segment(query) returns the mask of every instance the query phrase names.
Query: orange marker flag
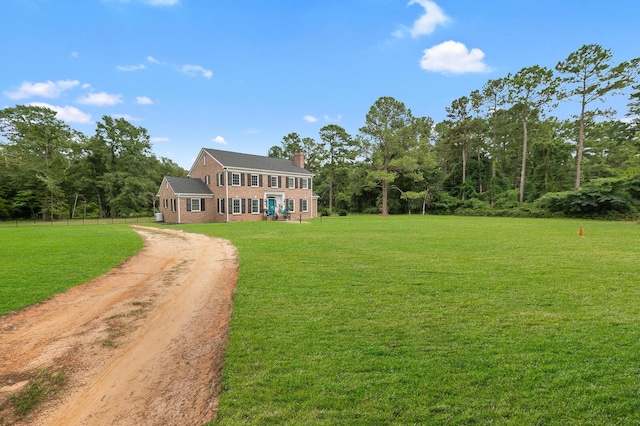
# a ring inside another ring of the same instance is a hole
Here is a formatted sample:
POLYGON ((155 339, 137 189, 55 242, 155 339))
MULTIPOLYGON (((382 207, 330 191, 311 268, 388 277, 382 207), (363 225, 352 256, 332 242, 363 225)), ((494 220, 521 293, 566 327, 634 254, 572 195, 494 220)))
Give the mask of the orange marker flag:
POLYGON ((583 236, 584 235, 582 223, 580 226, 579 232, 579 236, 583 236))

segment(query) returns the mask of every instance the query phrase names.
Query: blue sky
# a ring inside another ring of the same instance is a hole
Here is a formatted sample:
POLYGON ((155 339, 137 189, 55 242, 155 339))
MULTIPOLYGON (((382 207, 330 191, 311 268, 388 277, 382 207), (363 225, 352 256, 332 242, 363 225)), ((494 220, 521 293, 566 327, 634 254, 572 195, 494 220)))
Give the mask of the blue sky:
POLYGON ((102 115, 122 117, 149 130, 156 155, 170 158, 188 169, 202 146, 262 155, 291 131, 318 140, 318 129, 331 122, 342 126, 354 136, 362 125, 369 107, 381 96, 391 96, 402 102, 417 115, 442 120, 451 101, 481 87, 489 79, 503 77, 526 66, 543 65, 551 68, 583 45, 597 43, 613 51, 615 63, 640 56, 640 3, 636 0, 601 1, 579 0, 435 0, 80 0, 0 0, 0 39, 3 59, 0 74, 0 108, 23 104, 48 105, 73 127, 91 136, 102 115))

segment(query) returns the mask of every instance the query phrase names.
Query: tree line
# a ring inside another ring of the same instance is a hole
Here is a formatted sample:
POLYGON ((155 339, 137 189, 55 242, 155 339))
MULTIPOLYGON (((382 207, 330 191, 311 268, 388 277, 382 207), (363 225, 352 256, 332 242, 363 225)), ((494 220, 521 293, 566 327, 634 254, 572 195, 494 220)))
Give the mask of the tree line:
POLYGON ((145 128, 134 126, 124 119, 105 116, 96 123, 95 135, 89 137, 71 128, 56 117, 56 112, 44 107, 18 105, 0 110, 0 133, 4 138, 0 143, 0 219, 27 218, 46 220, 89 217, 112 218, 153 213, 155 195, 164 175, 184 176, 186 172, 171 160, 164 158, 157 159, 152 153, 150 138, 145 128))
MULTIPOLYGON (((614 63, 612 52, 596 44, 582 46, 551 69, 535 65, 487 82, 482 87, 456 99, 446 109, 446 118, 437 124, 429 117, 416 117, 403 103, 391 97, 380 97, 370 108, 357 135, 351 135, 339 125, 330 124, 319 129, 319 140, 290 133, 268 151, 268 156, 292 159, 295 151, 305 152, 306 168, 315 174, 314 187, 324 212, 415 213, 539 216, 561 215, 587 217, 637 217, 640 206, 640 85, 638 81, 640 58, 614 63), (627 94, 626 120, 614 119, 616 111, 604 107, 613 96, 627 94), (569 110, 569 118, 558 118, 559 110, 569 110)), ((56 118, 56 112, 42 107, 20 105, 0 110, 0 219, 23 218, 123 217, 154 211, 156 192, 164 175, 184 176, 187 172, 169 159, 153 156, 148 131, 121 118, 101 117, 92 136, 86 136, 56 118)))
POLYGON ((386 214, 416 212, 527 216, 636 217, 640 206, 640 85, 638 81, 640 58, 614 63, 612 51, 595 44, 583 46, 551 69, 537 65, 524 68, 501 78, 488 80, 482 87, 453 101, 446 109, 446 119, 438 123, 427 117, 415 117, 403 103, 391 97, 381 97, 371 106, 357 135, 351 136, 340 126, 332 123, 319 131, 319 140, 290 133, 268 151, 268 156, 290 158, 299 149, 306 154, 307 168, 317 174, 313 185, 327 214, 335 210, 386 214), (615 95, 628 95, 626 120, 614 120, 615 110, 603 107, 615 95), (552 113, 569 110, 568 118, 560 118, 552 113))

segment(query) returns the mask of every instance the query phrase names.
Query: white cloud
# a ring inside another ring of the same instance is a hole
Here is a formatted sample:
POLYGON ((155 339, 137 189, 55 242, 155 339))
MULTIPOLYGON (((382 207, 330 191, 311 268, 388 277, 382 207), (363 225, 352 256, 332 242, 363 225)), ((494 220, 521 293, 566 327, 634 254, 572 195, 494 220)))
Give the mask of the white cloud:
POLYGON ((58 119, 68 122, 85 123, 91 123, 91 115, 81 111, 77 108, 70 106, 56 106, 41 102, 33 102, 28 105, 49 108, 57 113, 56 115, 58 119))
POLYGON ((254 128, 251 128, 247 129, 246 133, 249 134, 255 134, 260 133, 260 130, 254 128))
POLYGON ((168 142, 169 140, 169 138, 167 137, 151 137, 150 140, 152 142, 168 142))
POLYGON ((79 57, 79 53, 76 51, 72 51, 70 55, 71 55, 71 57, 75 58, 79 57))
POLYGON ((137 65, 132 65, 120 66, 122 65, 117 66, 117 68, 119 71, 123 71, 128 72, 140 70, 144 69, 147 67, 143 64, 139 64, 137 65))
POLYGON ((140 96, 136 98, 136 102, 141 105, 149 105, 153 104, 153 101, 148 97, 144 96, 140 96))
POLYGON ((424 50, 424 54, 420 61, 420 65, 422 69, 434 72, 451 73, 488 72, 492 69, 484 63, 483 59, 485 55, 480 49, 474 48, 469 51, 463 43, 457 42, 450 40, 424 50))
POLYGON ((315 117, 310 115, 306 115, 303 117, 303 121, 304 120, 311 123, 317 122, 319 120, 315 117))
POLYGON ((324 115, 324 118, 325 122, 330 122, 334 123, 339 122, 342 120, 342 116, 340 115, 339 115, 335 118, 329 117, 328 115, 324 115))
POLYGON ((81 88, 84 89, 90 89, 91 87, 92 86, 88 83, 86 83, 82 85, 81 88))
POLYGON ((416 20, 411 28, 403 26, 391 34, 396 37, 402 38, 408 35, 414 38, 423 35, 427 35, 433 33, 438 25, 443 25, 447 23, 451 20, 435 2, 428 0, 411 0, 408 4, 408 6, 418 4, 424 8, 425 13, 416 20))
POLYGON ((112 106, 123 102, 122 99, 122 95, 118 94, 109 94, 105 92, 100 92, 96 93, 92 93, 84 96, 76 100, 78 103, 82 104, 98 106, 112 106))
POLYGON ((155 64, 161 64, 161 62, 156 59, 155 58, 151 56, 147 56, 147 61, 148 61, 155 64))
POLYGON ((227 143, 227 141, 223 138, 225 137, 220 136, 216 136, 216 137, 212 139, 212 143, 213 142, 226 145, 227 143))
POLYGON ((79 80, 59 80, 55 82, 48 80, 50 81, 33 83, 26 81, 15 91, 5 92, 4 93, 8 98, 16 100, 17 99, 23 99, 32 97, 57 98, 65 91, 70 89, 80 84, 79 80))
POLYGON ((142 119, 131 116, 127 114, 114 114, 113 117, 116 118, 122 118, 130 122, 137 122, 142 121, 142 119))
POLYGON ((180 4, 180 0, 144 0, 144 4, 145 3, 152 6, 172 6, 180 4))
POLYGON ((189 65, 183 65, 181 71, 187 75, 194 77, 200 74, 204 77, 208 79, 209 79, 213 76, 213 72, 202 67, 203 66, 197 65, 191 65, 187 64, 189 65))

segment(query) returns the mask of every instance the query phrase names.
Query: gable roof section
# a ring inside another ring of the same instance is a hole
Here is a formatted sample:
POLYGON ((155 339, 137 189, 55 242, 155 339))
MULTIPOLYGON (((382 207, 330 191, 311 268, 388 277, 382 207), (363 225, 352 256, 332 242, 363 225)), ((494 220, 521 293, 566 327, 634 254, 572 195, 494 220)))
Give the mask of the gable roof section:
POLYGON ((173 190, 176 195, 214 195, 211 191, 205 184, 201 179, 178 177, 169 176, 165 176, 165 178, 173 190))
POLYGON ((204 150, 219 162, 223 167, 244 169, 259 170, 290 173, 314 175, 306 169, 297 166, 290 161, 285 159, 262 156, 205 148, 204 150))

